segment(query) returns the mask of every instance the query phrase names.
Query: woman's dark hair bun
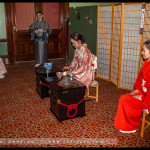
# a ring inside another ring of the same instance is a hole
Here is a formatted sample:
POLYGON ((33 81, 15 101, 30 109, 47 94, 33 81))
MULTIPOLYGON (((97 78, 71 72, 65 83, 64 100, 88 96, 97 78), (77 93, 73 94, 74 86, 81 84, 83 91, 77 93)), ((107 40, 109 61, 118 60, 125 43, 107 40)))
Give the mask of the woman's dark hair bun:
POLYGON ((150 52, 150 40, 148 40, 144 42, 143 45, 145 45, 150 52))
POLYGON ((85 37, 77 32, 75 32, 71 34, 70 38, 76 41, 80 40, 82 44, 85 42, 85 37))

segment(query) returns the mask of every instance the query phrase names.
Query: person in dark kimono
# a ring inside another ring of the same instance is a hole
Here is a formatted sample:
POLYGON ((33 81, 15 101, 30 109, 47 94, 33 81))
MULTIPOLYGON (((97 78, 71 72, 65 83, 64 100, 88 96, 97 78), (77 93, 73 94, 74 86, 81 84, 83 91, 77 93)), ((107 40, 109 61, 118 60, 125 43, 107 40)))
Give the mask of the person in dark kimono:
POLYGON ((36 14, 37 20, 32 23, 29 28, 29 30, 31 33, 31 40, 34 40, 35 42, 35 57, 36 63, 35 67, 41 66, 40 65, 45 63, 48 62, 48 59, 46 46, 48 43, 48 39, 52 32, 52 31, 48 23, 44 20, 43 19, 43 13, 40 11, 36 12, 36 14))

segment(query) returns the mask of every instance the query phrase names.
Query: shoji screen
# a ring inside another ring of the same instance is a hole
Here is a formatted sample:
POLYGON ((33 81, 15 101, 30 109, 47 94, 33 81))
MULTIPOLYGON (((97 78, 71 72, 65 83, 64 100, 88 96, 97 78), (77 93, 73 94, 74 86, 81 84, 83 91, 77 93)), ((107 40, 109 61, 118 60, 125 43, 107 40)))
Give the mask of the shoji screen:
MULTIPOLYGON (((150 3, 148 3, 147 5, 146 3, 145 16, 144 23, 143 36, 143 42, 145 42, 145 41, 150 39, 150 3)), ((144 61, 143 60, 141 57, 140 68, 140 70, 142 66, 144 61)))
POLYGON ((143 42, 144 42, 149 39, 150 39, 150 3, 148 3, 147 5, 146 3, 145 16, 144 23, 143 36, 143 42))
POLYGON ((111 32, 112 14, 112 6, 98 6, 98 24, 97 29, 98 27, 97 38, 97 54, 98 60, 97 77, 99 77, 108 80, 109 80, 110 62, 110 56, 111 38, 111 32))
POLYGON ((138 74, 139 58, 140 47, 141 35, 139 35, 140 22, 141 18, 141 12, 142 4, 125 4, 124 7, 124 19, 123 30, 122 49, 122 57, 120 69, 121 69, 120 80, 120 87, 127 89, 132 89, 138 74))
POLYGON ((120 40, 120 33, 121 17, 121 5, 114 5, 114 9, 113 22, 113 31, 112 46, 112 56, 111 71, 111 81, 117 85, 118 79, 119 63, 119 56, 120 40))

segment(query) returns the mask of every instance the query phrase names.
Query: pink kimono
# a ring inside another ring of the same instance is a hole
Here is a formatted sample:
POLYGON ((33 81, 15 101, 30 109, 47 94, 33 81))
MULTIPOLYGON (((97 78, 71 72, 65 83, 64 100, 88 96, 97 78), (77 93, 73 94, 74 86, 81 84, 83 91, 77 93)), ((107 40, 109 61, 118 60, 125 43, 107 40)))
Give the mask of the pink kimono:
POLYGON ((70 67, 72 71, 73 77, 82 83, 86 86, 87 86, 87 88, 90 86, 93 81, 95 77, 95 71, 96 70, 92 69, 92 60, 93 56, 90 50, 88 49, 86 44, 83 44, 82 48, 80 49, 76 49, 74 55, 73 61, 71 62, 70 67))

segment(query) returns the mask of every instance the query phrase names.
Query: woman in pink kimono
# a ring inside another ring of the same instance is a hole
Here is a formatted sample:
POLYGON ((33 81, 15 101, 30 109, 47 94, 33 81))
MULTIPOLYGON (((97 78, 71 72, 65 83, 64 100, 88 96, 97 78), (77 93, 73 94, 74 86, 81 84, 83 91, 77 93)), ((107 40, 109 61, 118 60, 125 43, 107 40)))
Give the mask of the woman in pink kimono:
POLYGON ((85 40, 83 36, 80 34, 76 32, 74 33, 72 33, 70 37, 72 45, 76 49, 74 55, 73 61, 71 62, 70 66, 66 66, 63 68, 68 70, 70 71, 66 71, 68 75, 71 74, 73 75, 73 77, 82 83, 88 88, 90 86, 94 79, 95 75, 95 71, 92 67, 92 61, 93 55, 89 49, 88 49, 86 44, 84 44, 85 40))
POLYGON ((0 60, 0 78, 4 78, 4 73, 8 72, 7 71, 3 63, 3 61, 1 57, 0 60))

